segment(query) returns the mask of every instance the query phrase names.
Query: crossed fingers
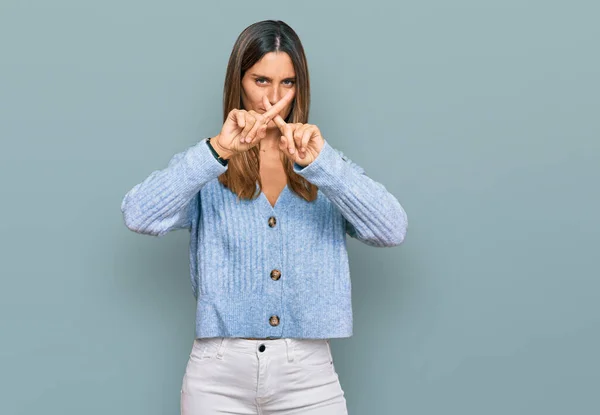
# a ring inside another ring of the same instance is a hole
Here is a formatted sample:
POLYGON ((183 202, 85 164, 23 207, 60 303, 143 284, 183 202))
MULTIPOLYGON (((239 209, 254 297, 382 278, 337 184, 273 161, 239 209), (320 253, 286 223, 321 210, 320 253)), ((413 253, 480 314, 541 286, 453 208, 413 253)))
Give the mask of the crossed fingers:
POLYGON ((292 101, 294 95, 294 91, 290 90, 273 106, 266 107, 266 112, 262 114, 259 114, 252 110, 247 112, 248 118, 245 113, 237 112, 236 115, 238 125, 244 126, 244 129, 240 135, 240 142, 251 142, 257 134, 263 137, 266 132, 266 126, 274 117, 278 117, 283 121, 278 114, 292 101))
MULTIPOLYGON (((281 137, 280 147, 287 147, 288 152, 293 155, 296 151, 296 145, 299 146, 298 151, 300 158, 304 158, 309 141, 314 129, 312 125, 299 123, 293 124, 289 124, 278 114, 272 119, 282 133, 282 139, 281 137)), ((265 95, 263 98, 263 104, 268 111, 276 107, 275 106, 271 106, 269 101, 265 95)))

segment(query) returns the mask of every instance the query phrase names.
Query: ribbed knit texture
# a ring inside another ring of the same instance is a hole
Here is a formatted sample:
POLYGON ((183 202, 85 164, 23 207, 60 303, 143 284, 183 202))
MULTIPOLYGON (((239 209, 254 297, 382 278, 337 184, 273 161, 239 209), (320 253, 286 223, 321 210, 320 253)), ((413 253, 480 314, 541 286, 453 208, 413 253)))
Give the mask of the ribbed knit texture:
POLYGON ((137 233, 161 236, 172 230, 186 228, 190 231, 190 271, 193 293, 196 299, 196 337, 251 337, 328 338, 351 337, 353 330, 351 283, 346 245, 346 234, 371 246, 388 247, 402 244, 407 230, 407 215, 398 200, 381 184, 368 177, 363 169, 326 141, 318 157, 306 167, 294 163, 294 171, 319 187, 318 198, 311 203, 295 195, 286 185, 273 208, 263 193, 253 200, 238 200, 237 196, 218 182, 218 176, 229 168, 220 164, 211 153, 204 139, 172 157, 166 168, 153 172, 125 195, 121 207, 126 227, 137 233), (274 268, 282 273, 278 281, 270 277, 274 268), (279 325, 270 325, 271 316, 279 317, 279 325), (271 216, 277 221, 274 227, 268 226, 271 216))

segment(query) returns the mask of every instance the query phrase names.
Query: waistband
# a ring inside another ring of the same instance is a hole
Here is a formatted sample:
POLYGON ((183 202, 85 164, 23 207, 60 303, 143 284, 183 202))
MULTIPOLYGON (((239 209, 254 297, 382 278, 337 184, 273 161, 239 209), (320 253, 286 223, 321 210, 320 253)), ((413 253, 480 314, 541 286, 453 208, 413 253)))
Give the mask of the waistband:
POLYGON ((269 349, 271 353, 288 353, 298 348, 306 349, 312 347, 317 347, 325 343, 330 348, 330 339, 290 338, 251 339, 245 338, 219 337, 211 337, 209 338, 198 338, 194 339, 194 345, 203 347, 205 349, 217 350, 217 355, 222 355, 226 349, 233 350, 243 353, 256 354, 262 344, 269 349))

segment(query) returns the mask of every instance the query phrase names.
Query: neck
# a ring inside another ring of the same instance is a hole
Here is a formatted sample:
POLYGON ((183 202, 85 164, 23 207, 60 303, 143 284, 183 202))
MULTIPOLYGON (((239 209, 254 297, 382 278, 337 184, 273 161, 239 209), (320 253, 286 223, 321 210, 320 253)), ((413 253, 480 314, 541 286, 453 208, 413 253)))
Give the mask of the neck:
POLYGON ((260 140, 259 144, 259 148, 261 152, 280 152, 279 145, 281 134, 280 130, 277 128, 272 129, 268 129, 265 137, 260 140))

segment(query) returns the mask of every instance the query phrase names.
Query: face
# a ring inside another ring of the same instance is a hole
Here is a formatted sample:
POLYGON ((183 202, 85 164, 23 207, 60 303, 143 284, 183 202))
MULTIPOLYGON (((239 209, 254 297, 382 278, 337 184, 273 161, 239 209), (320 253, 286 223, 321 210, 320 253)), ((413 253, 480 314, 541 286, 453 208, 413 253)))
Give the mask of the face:
MULTIPOLYGON (((242 79, 242 103, 245 110, 248 111, 253 110, 259 113, 264 113, 266 110, 263 104, 263 96, 267 96, 272 106, 281 99, 290 89, 294 90, 295 95, 296 82, 295 73, 292 61, 288 54, 284 52, 271 52, 264 55, 262 59, 255 63, 252 67, 247 70, 242 79)), ((284 119, 288 116, 294 101, 293 101, 278 114, 284 119)), ((277 128, 272 119, 267 126, 267 128, 277 128)))

